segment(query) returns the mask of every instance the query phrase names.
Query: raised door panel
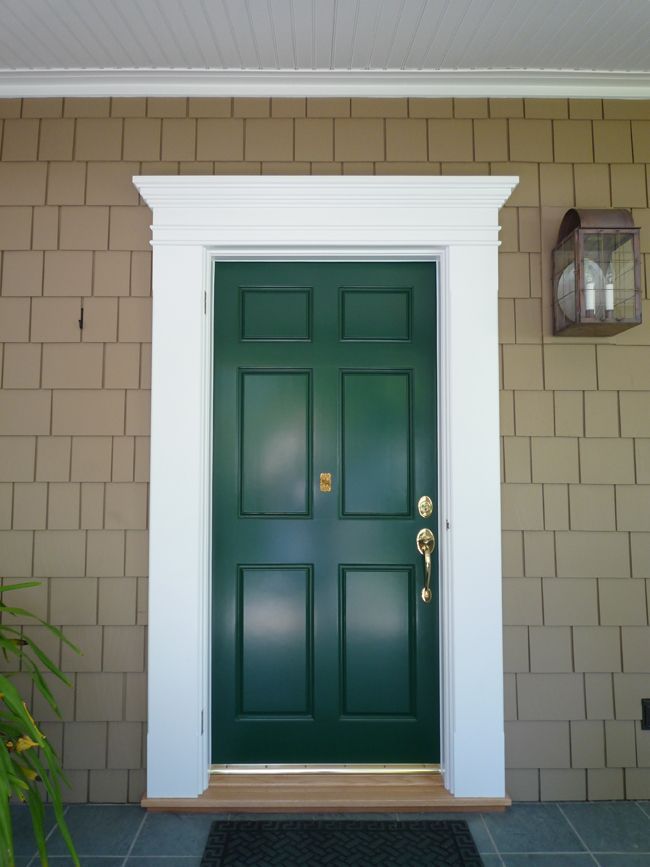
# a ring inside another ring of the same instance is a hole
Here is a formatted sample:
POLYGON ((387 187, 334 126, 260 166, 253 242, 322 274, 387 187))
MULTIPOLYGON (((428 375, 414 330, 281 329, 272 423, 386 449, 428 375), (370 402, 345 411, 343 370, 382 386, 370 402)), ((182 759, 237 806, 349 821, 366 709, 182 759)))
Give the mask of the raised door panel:
POLYGON ((343 465, 342 514, 347 517, 361 516, 384 517, 407 516, 411 514, 412 419, 410 371, 347 371, 342 375, 342 439, 343 465))
POLYGON ((298 566, 250 567, 239 568, 238 592, 239 624, 238 655, 238 707, 240 716, 303 716, 312 714, 313 610, 311 568, 298 566))
POLYGON ((307 341, 311 340, 312 300, 312 288, 272 287, 271 286, 240 287, 240 336, 242 341, 307 341))
POLYGON ((340 302, 340 323, 341 339, 345 341, 408 341, 411 337, 411 288, 369 288, 342 288, 340 302))
POLYGON ((251 370, 242 372, 240 379, 240 432, 241 440, 240 463, 240 513, 244 516, 308 516, 310 512, 311 488, 311 377, 308 371, 287 371, 251 370))
POLYGON ((342 712, 343 716, 413 716, 415 711, 415 615, 413 602, 415 595, 413 570, 409 567, 381 566, 360 568, 343 566, 341 570, 340 591, 341 681, 342 712))

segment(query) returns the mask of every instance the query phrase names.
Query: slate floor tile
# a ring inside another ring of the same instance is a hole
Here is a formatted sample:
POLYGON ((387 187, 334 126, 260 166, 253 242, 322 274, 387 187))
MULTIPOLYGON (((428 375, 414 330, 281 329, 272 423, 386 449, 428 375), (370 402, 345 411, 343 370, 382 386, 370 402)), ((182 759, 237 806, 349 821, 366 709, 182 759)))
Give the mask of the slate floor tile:
POLYGON ((650 867, 650 854, 628 853, 611 853, 609 854, 597 854, 595 856, 600 867, 650 867))
POLYGON ((482 859, 484 867, 503 867, 503 862, 501 856, 497 854, 481 854, 482 859))
POLYGON ((551 852, 563 852, 584 851, 584 847, 558 808, 555 804, 515 804, 505 812, 488 814, 484 816, 486 824, 495 843, 497 851, 502 853, 551 852))
MULTIPOLYGON (((79 856, 81 867, 121 867, 124 861, 124 857, 79 856)), ((50 867, 74 867, 72 859, 68 857, 54 857, 49 858, 50 867)), ((40 864, 37 858, 32 867, 40 867, 40 864)))
POLYGON ((184 814, 156 813, 148 815, 132 852, 133 856, 175 855, 190 856, 198 856, 202 855, 211 824, 218 816, 211 814, 184 814))
MULTIPOLYGON (((16 856, 31 856, 37 851, 37 846, 33 833, 31 817, 27 806, 17 805, 12 805, 10 809, 12 820, 14 843, 14 849, 16 856)), ((54 812, 51 807, 46 806, 45 811, 45 819, 44 828, 46 837, 55 824, 54 812)))
POLYGON ((157 856, 149 857, 139 857, 126 859, 126 867, 200 867, 201 861, 201 857, 174 857, 176 856, 166 857, 157 856))
MULTIPOLYGON (((143 810, 136 806, 113 806, 80 805, 70 807, 65 817, 78 854, 85 856, 126 856, 145 815, 143 810)), ((66 844, 56 830, 48 844, 48 851, 55 855, 67 856, 68 852, 66 844)))
POLYGON ((595 852, 650 852, 650 820, 634 802, 600 802, 596 803, 563 803, 561 808, 589 849, 595 852))
POLYGON ((554 853, 537 853, 533 854, 503 855, 502 856, 505 867, 596 867, 596 863, 590 853, 572 853, 568 854, 554 853))

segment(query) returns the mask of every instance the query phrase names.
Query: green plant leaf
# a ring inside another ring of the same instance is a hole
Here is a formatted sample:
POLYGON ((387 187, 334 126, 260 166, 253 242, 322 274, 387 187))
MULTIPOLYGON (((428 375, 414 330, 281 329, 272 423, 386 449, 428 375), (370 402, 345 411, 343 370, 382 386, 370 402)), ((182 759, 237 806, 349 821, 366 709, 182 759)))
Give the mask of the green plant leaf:
POLYGON ((31 786, 28 786, 27 802, 32 821, 32 825, 37 846, 42 865, 47 865, 48 861, 46 847, 45 822, 45 812, 43 804, 37 790, 31 786))
POLYGON ((14 591, 12 590, 22 589, 40 586, 41 582, 37 581, 29 581, 11 585, 4 585, 0 586, 0 597, 5 592, 14 591))
POLYGON ((0 773, 0 844, 2 856, 2 864, 12 867, 14 860, 13 830, 9 803, 11 795, 10 776, 6 769, 11 767, 11 763, 7 749, 4 743, 0 738, 0 763, 3 769, 0 773))
MULTIPOLYGON (((79 867, 79 860, 65 819, 61 785, 68 783, 56 753, 38 727, 11 678, 14 672, 0 673, 0 867, 14 867, 11 813, 9 807, 10 798, 14 796, 28 803, 41 863, 47 865, 46 841, 43 798, 46 794, 52 804, 57 824, 75 865, 79 867)), ((67 639, 60 630, 22 607, 6 605, 3 600, 4 592, 40 586, 39 581, 28 581, 0 587, 0 650, 6 660, 16 660, 16 668, 22 668, 36 689, 60 717, 56 701, 44 675, 45 671, 69 687, 69 680, 59 667, 30 636, 26 636, 18 624, 12 624, 12 618, 20 618, 42 626, 76 652, 80 652, 79 648, 67 639)))
MULTIPOLYGON (((70 686, 70 682, 64 673, 60 669, 40 648, 33 640, 27 636, 24 637, 26 647, 28 647, 47 669, 60 680, 67 685, 70 686)), ((27 655, 27 650, 23 651, 23 655, 27 655)))
POLYGON ((81 650, 74 643, 67 639, 61 629, 50 624, 46 621, 38 616, 24 609, 17 607, 1 606, 2 613, 17 617, 30 619, 41 625, 54 635, 65 643, 69 647, 77 653, 81 654, 81 650))
POLYGON ((56 701, 49 687, 43 677, 41 672, 36 666, 32 666, 30 674, 35 686, 59 718, 62 717, 56 701))
MULTIPOLYGON (((21 648, 13 639, 3 637, 0 633, 0 648, 5 659, 8 660, 10 655, 16 656, 19 661, 22 653, 21 648)), ((5 628, 6 632, 10 630, 0 625, 0 629, 5 628)))
POLYGON ((79 867, 79 863, 75 848, 64 816, 64 807, 59 787, 56 781, 58 777, 63 777, 63 773, 52 749, 48 746, 43 751, 48 766, 47 770, 34 751, 30 751, 29 761, 31 766, 39 775, 52 803, 60 833, 66 843, 74 863, 79 867))

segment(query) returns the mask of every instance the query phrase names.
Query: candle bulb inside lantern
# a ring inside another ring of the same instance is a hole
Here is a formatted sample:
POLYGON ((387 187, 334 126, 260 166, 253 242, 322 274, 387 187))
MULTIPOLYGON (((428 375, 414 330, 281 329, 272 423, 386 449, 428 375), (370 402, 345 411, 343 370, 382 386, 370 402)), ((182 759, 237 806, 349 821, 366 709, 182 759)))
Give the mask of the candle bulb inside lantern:
POLYGON ((613 270, 611 264, 610 264, 606 274, 605 283, 605 309, 607 313, 611 313, 614 308, 614 283, 613 270))
POLYGON ((592 279, 585 282, 585 307, 587 315, 595 315, 595 283, 592 279))

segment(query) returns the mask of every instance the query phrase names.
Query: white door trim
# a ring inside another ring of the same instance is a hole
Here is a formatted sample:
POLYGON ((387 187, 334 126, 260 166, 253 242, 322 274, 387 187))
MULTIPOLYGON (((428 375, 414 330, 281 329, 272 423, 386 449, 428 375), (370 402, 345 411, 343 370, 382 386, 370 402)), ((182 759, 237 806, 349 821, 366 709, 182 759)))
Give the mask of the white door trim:
POLYGON ((153 306, 149 644, 148 798, 197 797, 207 787, 209 766, 211 498, 212 260, 217 259, 304 259, 437 260, 439 264, 439 451, 440 455, 442 768, 447 789, 458 797, 504 797, 504 775, 500 517, 499 402, 497 292, 498 211, 518 182, 516 177, 182 177, 134 177, 134 182, 153 211, 153 306))

